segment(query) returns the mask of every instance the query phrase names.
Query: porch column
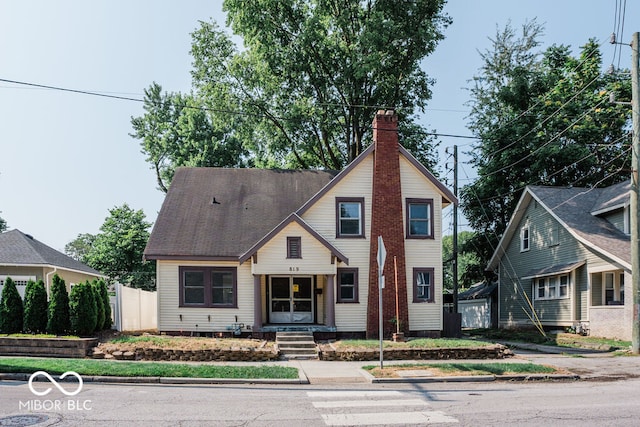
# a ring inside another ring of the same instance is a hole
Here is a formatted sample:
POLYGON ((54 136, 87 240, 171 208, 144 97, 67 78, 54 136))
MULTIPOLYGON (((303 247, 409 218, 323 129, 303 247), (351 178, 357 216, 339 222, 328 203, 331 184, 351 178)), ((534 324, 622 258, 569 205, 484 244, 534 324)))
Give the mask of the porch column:
POLYGON ((327 281, 325 289, 325 295, 324 299, 325 305, 325 323, 327 327, 335 327, 335 308, 334 285, 334 279, 335 275, 327 275, 327 281))
POLYGON ((261 286, 261 275, 254 275, 254 312, 253 331, 258 333, 261 329, 262 325, 262 309, 261 286))

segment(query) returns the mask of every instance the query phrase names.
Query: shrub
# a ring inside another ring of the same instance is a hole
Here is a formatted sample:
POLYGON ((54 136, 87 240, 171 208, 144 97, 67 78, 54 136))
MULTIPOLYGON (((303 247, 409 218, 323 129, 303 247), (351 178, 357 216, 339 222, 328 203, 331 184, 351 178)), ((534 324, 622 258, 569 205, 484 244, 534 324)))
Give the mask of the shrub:
POLYGON ((100 300, 104 308, 104 322, 102 328, 103 330, 110 329, 112 325, 111 312, 111 306, 109 298, 108 290, 105 281, 101 279, 97 281, 100 295, 100 300))
POLYGON ((56 274, 53 277, 50 299, 48 305, 48 311, 47 332, 58 335, 62 335, 70 330, 69 305, 69 297, 66 288, 65 281, 56 274))
POLYGON ((38 282, 29 281, 26 287, 24 305, 24 323, 23 330, 27 333, 41 333, 45 332, 47 324, 47 295, 43 280, 39 280, 38 282))
POLYGON ((91 284, 91 289, 93 293, 94 299, 96 303, 96 309, 97 318, 95 330, 98 331, 102 330, 104 328, 105 318, 105 309, 98 281, 94 280, 91 284))
POLYGON ((80 336, 85 336, 93 334, 96 329, 97 321, 97 311, 96 302, 94 295, 93 287, 88 281, 85 283, 79 283, 73 287, 69 296, 69 306, 71 329, 72 332, 80 336))
POLYGON ((23 303, 15 284, 11 278, 8 276, 4 283, 4 287, 0 299, 0 332, 9 334, 22 332, 23 323, 23 303))

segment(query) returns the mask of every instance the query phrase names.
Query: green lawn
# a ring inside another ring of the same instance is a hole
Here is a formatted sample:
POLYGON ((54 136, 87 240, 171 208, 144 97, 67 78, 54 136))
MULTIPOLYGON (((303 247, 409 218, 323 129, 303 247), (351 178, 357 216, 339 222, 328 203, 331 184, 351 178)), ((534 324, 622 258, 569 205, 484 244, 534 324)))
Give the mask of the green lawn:
POLYGON ((84 359, 25 358, 0 358, 0 372, 7 373, 31 373, 41 370, 51 374, 61 374, 67 371, 74 371, 81 375, 95 376, 113 376, 132 377, 136 376, 147 377, 219 378, 266 379, 294 379, 298 378, 297 368, 277 366, 230 366, 150 362, 133 362, 84 359))

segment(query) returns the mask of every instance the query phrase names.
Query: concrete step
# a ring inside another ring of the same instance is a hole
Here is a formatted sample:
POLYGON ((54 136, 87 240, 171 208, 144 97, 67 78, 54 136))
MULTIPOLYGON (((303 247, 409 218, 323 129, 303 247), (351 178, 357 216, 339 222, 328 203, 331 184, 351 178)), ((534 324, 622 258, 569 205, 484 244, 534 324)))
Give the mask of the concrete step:
POLYGON ((317 348, 313 337, 313 333, 309 331, 291 331, 287 332, 276 332, 276 343, 283 357, 287 359, 317 359, 317 348))

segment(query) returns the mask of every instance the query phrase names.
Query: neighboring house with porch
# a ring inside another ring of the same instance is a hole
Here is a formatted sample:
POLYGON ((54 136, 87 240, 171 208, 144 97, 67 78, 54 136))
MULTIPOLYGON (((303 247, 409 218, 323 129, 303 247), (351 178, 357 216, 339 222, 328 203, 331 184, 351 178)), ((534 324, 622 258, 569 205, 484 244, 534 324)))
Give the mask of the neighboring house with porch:
POLYGON ((604 188, 578 188, 529 186, 524 190, 513 215, 488 266, 488 270, 497 272, 499 284, 499 327, 531 326, 535 321, 547 328, 575 327, 579 331, 588 331, 590 335, 631 340, 632 298, 625 298, 625 284, 631 284, 631 253, 629 224, 630 180, 604 188))
POLYGON ((26 285, 29 280, 44 280, 48 295, 52 284, 52 278, 56 274, 66 281, 67 291, 70 291, 71 285, 104 277, 100 272, 58 251, 35 239, 30 235, 16 229, 0 233, 0 291, 6 278, 10 277, 16 283, 18 290, 23 298, 26 285))
POLYGON ((157 260, 158 328, 161 332, 211 334, 230 331, 261 336, 289 328, 303 328, 330 336, 378 336, 378 235, 383 237, 387 255, 384 270, 386 285, 383 291, 384 335, 395 332, 396 305, 394 259, 397 265, 398 315, 402 331, 413 335, 439 336, 442 329, 442 277, 441 214, 444 207, 456 202, 455 197, 432 174, 398 143, 397 116, 391 111, 379 111, 374 120, 374 142, 342 171, 205 168, 178 168, 145 249, 145 258, 157 260))

